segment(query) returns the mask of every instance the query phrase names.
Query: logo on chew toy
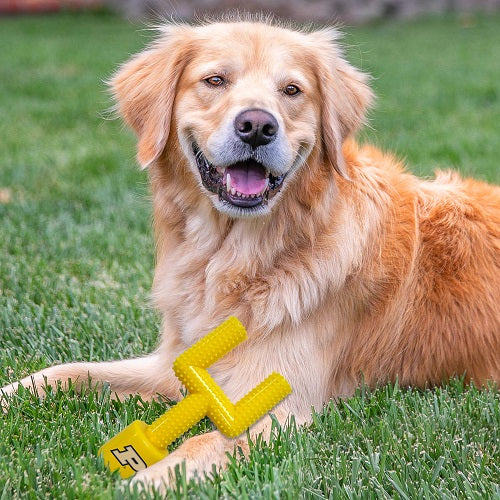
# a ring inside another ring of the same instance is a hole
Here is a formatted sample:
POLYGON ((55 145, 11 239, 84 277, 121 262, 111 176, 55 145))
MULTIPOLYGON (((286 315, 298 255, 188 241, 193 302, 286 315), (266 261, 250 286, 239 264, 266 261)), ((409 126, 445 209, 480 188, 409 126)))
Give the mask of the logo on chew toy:
POLYGON ((129 466, 136 472, 145 469, 147 466, 140 456, 137 452, 132 445, 128 445, 121 451, 117 449, 110 450, 113 455, 120 464, 122 466, 129 466))
POLYGON ((242 324, 235 317, 231 317, 185 351, 173 363, 174 373, 187 389, 189 394, 150 425, 138 420, 133 422, 121 432, 102 446, 99 451, 108 467, 113 471, 119 469, 121 476, 126 478, 162 459, 168 454, 165 447, 207 415, 222 433, 231 438, 237 437, 291 392, 291 387, 283 376, 274 372, 234 405, 209 374, 206 369, 248 337, 242 324))

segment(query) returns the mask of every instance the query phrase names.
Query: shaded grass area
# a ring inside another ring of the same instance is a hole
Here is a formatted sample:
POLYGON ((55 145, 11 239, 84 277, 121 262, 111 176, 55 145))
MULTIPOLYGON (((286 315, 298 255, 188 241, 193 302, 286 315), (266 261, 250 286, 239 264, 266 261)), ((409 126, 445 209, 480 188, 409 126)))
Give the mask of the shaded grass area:
MULTIPOLYGON (((110 104, 103 82, 118 64, 146 43, 150 34, 109 15, 60 15, 52 17, 0 19, 0 59, 0 201, 0 317, 0 386, 56 362, 80 359, 95 360, 128 357, 150 351, 155 345, 160 320, 147 304, 154 262, 146 175, 134 168, 134 139, 118 122, 105 119, 110 104)), ((308 429, 276 429, 276 438, 270 446, 256 445, 248 462, 235 461, 228 472, 201 485, 185 485, 181 477, 176 495, 287 498, 469 497, 484 498, 499 497, 499 397, 493 390, 464 389, 457 380, 435 391, 407 391, 386 387, 326 408, 308 429)), ((432 18, 410 23, 389 23, 348 30, 349 59, 374 75, 373 86, 380 99, 362 136, 405 158, 417 174, 430 176, 435 168, 456 167, 465 174, 500 183, 500 41, 498 16, 470 18, 466 27, 458 18, 432 18)), ((53 392, 43 403, 22 390, 6 415, 0 416, 0 498, 22 497, 107 498, 135 497, 120 480, 106 472, 95 456, 98 446, 136 418, 150 422, 165 410, 165 405, 133 399, 123 403, 109 401, 109 395, 53 392)), ((211 425, 206 420, 191 432, 201 432, 211 425)))

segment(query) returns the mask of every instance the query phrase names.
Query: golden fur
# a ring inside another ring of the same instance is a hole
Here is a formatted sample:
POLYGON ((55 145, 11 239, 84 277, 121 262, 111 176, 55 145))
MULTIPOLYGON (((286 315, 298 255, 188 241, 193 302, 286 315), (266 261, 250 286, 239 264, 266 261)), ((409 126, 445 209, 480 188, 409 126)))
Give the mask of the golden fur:
MULTIPOLYGON (((274 370, 287 377, 294 393, 274 410, 281 422, 292 413, 299 422, 308 422, 312 406, 319 408, 331 398, 348 395, 363 381, 371 386, 399 380, 400 385, 431 386, 458 374, 478 384, 500 380, 500 188, 461 178, 455 173, 439 173, 433 182, 416 179, 392 156, 354 142, 352 134, 362 123, 371 98, 366 76, 346 63, 335 41, 336 31, 329 29, 309 33, 294 31, 267 23, 231 22, 198 26, 165 26, 155 44, 126 63, 110 82, 122 117, 138 134, 138 160, 150 173, 158 257, 152 294, 164 319, 159 349, 145 358, 104 363, 73 363, 49 368, 19 383, 39 388, 66 379, 107 381, 117 394, 139 393, 148 399, 160 393, 177 400, 180 387, 170 368, 177 355, 232 314, 238 317, 249 331, 249 339, 213 367, 212 374, 232 400, 238 399, 274 370), (219 147, 222 127, 240 109, 261 108, 272 112, 280 123, 280 155, 297 158, 279 193, 257 214, 224 205, 202 185, 187 143, 195 139, 208 158, 219 147), (205 80, 215 72, 228 80, 223 88, 210 87, 205 80), (292 98, 280 91, 292 81, 304 91, 292 98)), ((169 481, 169 470, 185 460, 188 476, 210 471, 213 464, 224 465, 236 442, 214 432, 191 438, 161 462, 137 474, 134 480, 156 485, 169 481)), ((253 434, 268 430, 267 417, 253 427, 253 434)), ((238 442, 245 451, 248 445, 243 437, 238 442)), ((14 384, 3 389, 8 394, 18 386, 14 384)))

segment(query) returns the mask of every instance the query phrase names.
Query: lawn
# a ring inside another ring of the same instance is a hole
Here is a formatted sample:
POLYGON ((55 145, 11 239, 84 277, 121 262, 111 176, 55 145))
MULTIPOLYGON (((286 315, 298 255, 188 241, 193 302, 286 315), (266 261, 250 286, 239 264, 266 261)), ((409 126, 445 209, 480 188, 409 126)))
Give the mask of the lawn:
MULTIPOLYGON (((147 305, 154 261, 146 174, 134 167, 134 137, 106 113, 110 102, 103 82, 117 65, 147 42, 151 33, 109 15, 59 15, 51 17, 0 19, 0 323, 0 386, 48 365, 69 360, 99 360, 135 356, 154 348, 160 319, 147 305)), ((175 495, 208 498, 223 496, 241 498, 500 498, 499 397, 495 391, 464 387, 455 379, 441 389, 423 391, 384 387, 372 392, 363 391, 347 401, 326 407, 309 428, 277 429, 271 445, 256 444, 248 461, 234 460, 228 471, 199 485, 186 485, 181 476, 175 495)), ((435 168, 455 167, 465 174, 500 183, 500 15, 461 18, 441 17, 403 23, 384 23, 346 30, 350 60, 375 76, 372 83, 379 97, 369 126, 361 136, 403 157, 418 175, 431 176, 435 168)), ((42 402, 23 390, 13 398, 8 413, 0 416, 0 498, 136 498, 119 478, 108 473, 96 457, 97 447, 136 418, 149 422, 166 410, 164 405, 133 398, 124 402, 110 402, 108 393, 79 395, 54 391, 42 402)), ((194 432, 201 432, 211 425, 205 420, 194 432)))

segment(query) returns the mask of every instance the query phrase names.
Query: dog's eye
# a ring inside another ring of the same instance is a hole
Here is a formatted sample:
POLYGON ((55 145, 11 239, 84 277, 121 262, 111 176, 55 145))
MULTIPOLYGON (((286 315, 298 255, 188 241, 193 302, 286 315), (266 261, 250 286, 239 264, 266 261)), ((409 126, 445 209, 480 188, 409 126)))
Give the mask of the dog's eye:
POLYGON ((220 86, 224 84, 225 82, 223 78, 219 76, 216 75, 206 78, 204 81, 208 84, 212 86, 220 86))
POLYGON ((283 91, 286 95, 290 96, 294 96, 300 93, 301 91, 299 87, 295 85, 291 84, 290 84, 285 87, 284 87, 283 91))

